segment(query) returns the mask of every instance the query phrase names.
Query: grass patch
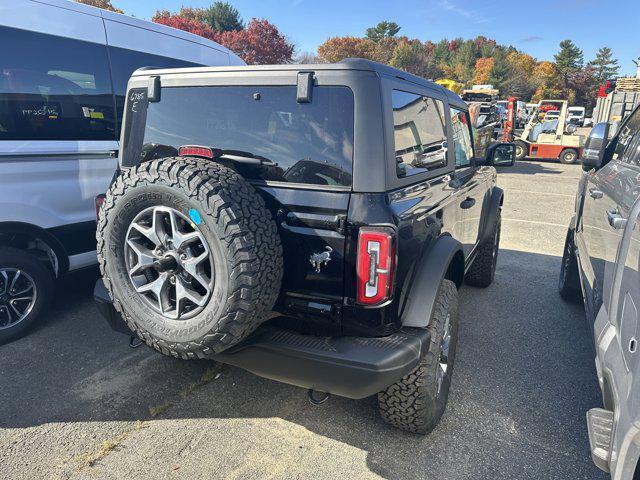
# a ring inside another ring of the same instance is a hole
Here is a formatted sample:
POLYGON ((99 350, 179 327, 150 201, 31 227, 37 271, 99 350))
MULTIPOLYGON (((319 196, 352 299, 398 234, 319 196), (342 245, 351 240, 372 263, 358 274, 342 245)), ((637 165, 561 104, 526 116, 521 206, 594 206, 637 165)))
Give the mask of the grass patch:
MULTIPOLYGON (((182 389, 179 393, 179 400, 185 400, 195 392, 207 384, 216 379, 220 376, 222 369, 222 364, 216 364, 216 366, 209 368, 204 372, 199 380, 191 383, 182 389)), ((175 400, 168 400, 159 405, 149 407, 149 413, 151 417, 155 418, 155 417, 164 413, 178 402, 176 398, 175 400)))
POLYGON ((133 432, 141 430, 144 426, 144 422, 138 420, 132 429, 126 430, 115 437, 104 440, 98 450, 91 452, 87 452, 76 457, 76 459, 80 464, 79 469, 87 467, 92 467, 99 461, 107 456, 112 451, 118 448, 128 437, 133 432))

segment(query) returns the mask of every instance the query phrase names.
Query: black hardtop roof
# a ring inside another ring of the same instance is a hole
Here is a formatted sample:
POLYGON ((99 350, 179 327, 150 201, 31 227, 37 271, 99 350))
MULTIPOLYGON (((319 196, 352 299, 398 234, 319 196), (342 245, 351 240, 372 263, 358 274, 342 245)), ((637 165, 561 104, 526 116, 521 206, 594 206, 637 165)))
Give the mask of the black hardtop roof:
POLYGON ((381 76, 395 77, 413 83, 444 93, 450 102, 462 106, 467 106, 458 95, 442 86, 423 78, 381 63, 361 58, 349 58, 337 63, 323 64, 293 64, 261 65, 201 67, 193 67, 173 69, 157 69, 146 67, 136 70, 132 76, 147 76, 156 74, 183 73, 232 72, 244 71, 248 72, 255 71, 307 71, 340 70, 367 71, 373 72, 381 76))

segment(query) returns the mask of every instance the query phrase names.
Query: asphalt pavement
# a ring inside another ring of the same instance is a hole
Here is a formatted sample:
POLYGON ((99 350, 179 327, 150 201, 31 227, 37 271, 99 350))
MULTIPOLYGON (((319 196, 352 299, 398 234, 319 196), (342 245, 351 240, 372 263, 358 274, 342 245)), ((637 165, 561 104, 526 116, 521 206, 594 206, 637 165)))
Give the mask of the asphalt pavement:
POLYGON ((356 401, 334 397, 321 406, 312 406, 301 389, 262 379, 239 369, 208 362, 186 362, 164 357, 144 347, 131 350, 127 338, 111 331, 99 315, 90 296, 97 271, 72 276, 59 285, 56 300, 40 326, 31 335, 0 348, 0 477, 8 479, 255 479, 261 478, 368 479, 605 479, 590 461, 585 415, 589 408, 601 405, 591 346, 581 306, 563 303, 556 290, 561 251, 581 167, 526 160, 513 167, 500 169, 499 184, 506 190, 501 245, 495 282, 488 289, 462 287, 460 339, 449 405, 441 423, 431 435, 421 438, 392 429, 377 416, 374 399, 356 401))

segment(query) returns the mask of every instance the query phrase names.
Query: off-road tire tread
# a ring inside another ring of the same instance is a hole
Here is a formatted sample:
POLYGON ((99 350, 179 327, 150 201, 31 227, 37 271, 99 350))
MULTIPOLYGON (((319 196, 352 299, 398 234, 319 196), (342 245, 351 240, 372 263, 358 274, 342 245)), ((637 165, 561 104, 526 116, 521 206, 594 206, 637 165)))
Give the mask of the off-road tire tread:
MULTIPOLYGON (((431 335, 428 351, 414 370, 383 391, 378 394, 378 405, 381 416, 388 423, 402 430, 418 434, 427 434, 436 427, 444 411, 444 406, 438 409, 436 401, 436 395, 437 385, 435 380, 436 370, 439 366, 440 346, 447 314, 451 313, 451 321, 456 323, 452 328, 453 335, 457 334, 458 296, 456 285, 448 280, 443 280, 428 327, 431 335)), ((454 348, 451 369, 452 374, 455 355, 455 346, 457 339, 451 338, 454 348)), ((441 393, 445 406, 448 393, 448 386, 446 391, 441 393)))
POLYGON ((147 162, 125 171, 112 183, 100 212, 97 231, 97 245, 98 259, 104 282, 115 307, 132 331, 149 346, 166 355, 184 359, 202 359, 209 358, 241 341, 267 319, 280 290, 283 269, 282 248, 276 225, 263 200, 249 184, 235 171, 217 163, 201 159, 178 157, 170 157, 147 162), (238 279, 236 288, 229 290, 227 297, 227 309, 213 330, 196 341, 180 342, 170 342, 154 337, 136 322, 132 312, 126 311, 119 299, 115 296, 105 257, 105 233, 117 201, 131 188, 159 184, 177 189, 201 206, 207 219, 216 221, 226 234, 223 240, 227 245, 232 263, 229 273, 230 277, 238 279))
POLYGON ((490 286, 495 276, 495 270, 496 266, 493 257, 493 253, 495 246, 495 233, 498 228, 498 247, 500 235, 499 231, 501 227, 501 212, 498 210, 490 236, 481 244, 475 258, 469 268, 465 276, 465 280, 468 285, 483 288, 490 286))

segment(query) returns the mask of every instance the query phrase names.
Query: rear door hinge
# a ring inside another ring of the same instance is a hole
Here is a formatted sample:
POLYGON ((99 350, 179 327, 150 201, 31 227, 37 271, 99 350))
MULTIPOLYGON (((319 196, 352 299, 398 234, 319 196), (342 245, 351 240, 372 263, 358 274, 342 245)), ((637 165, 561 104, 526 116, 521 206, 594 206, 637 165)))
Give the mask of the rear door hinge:
POLYGON ((335 230, 339 233, 343 235, 347 234, 346 233, 347 223, 347 217, 345 214, 341 214, 336 216, 335 225, 335 230))

